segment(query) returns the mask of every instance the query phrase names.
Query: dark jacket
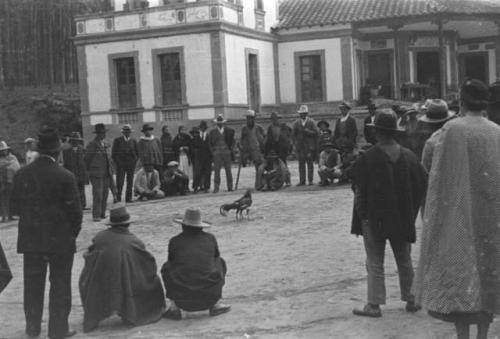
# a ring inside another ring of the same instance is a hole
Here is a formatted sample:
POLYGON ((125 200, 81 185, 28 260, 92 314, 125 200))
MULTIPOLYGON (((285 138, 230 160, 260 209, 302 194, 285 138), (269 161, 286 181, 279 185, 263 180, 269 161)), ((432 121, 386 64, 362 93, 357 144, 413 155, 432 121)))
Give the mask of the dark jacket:
POLYGON ((78 145, 74 151, 73 147, 63 151, 63 164, 65 168, 74 174, 79 185, 85 184, 89 181, 85 163, 84 158, 84 150, 82 146, 78 145))
POLYGON ((174 161, 176 158, 175 159, 175 154, 173 148, 172 138, 170 133, 166 132, 168 133, 163 133, 160 139, 162 148, 163 160, 163 166, 166 167, 170 161, 174 161))
POLYGON ((318 139, 319 131, 313 119, 308 118, 304 127, 302 124, 301 119, 297 119, 294 123, 293 128, 293 137, 297 153, 304 154, 308 153, 312 153, 316 158, 316 154, 318 145, 318 139))
MULTIPOLYGON (((415 221, 426 190, 426 172, 413 152, 401 146, 400 157, 395 163, 391 162, 389 157, 377 144, 361 155, 355 166, 355 204, 358 221, 368 220, 370 227, 374 228, 377 235, 384 238, 407 241, 412 243, 416 241, 415 221)), ((362 231, 360 222, 354 222, 350 233, 361 235, 362 231)))
POLYGON ((368 117, 364 119, 364 129, 363 131, 366 142, 371 143, 369 144, 375 145, 377 142, 375 135, 375 130, 373 126, 367 126, 367 125, 372 123, 371 118, 371 116, 368 116, 368 117))
POLYGON ((32 163, 19 170, 15 176, 11 204, 14 214, 19 216, 18 247, 18 253, 60 253, 75 252, 75 240, 81 230, 82 213, 76 180, 73 174, 60 166, 51 159, 42 155, 32 163))
POLYGON ((188 311, 198 311, 210 308, 221 298, 222 292, 222 288, 225 282, 226 265, 224 261, 220 256, 218 245, 215 237, 211 234, 198 229, 185 226, 183 232, 169 240, 168 253, 168 260, 162 267, 162 275, 166 289, 168 298, 174 300, 179 307, 188 311))
POLYGON ((131 138, 127 141, 124 136, 122 136, 114 139, 112 147, 112 158, 116 166, 120 168, 127 169, 135 169, 137 160, 138 160, 137 141, 131 138))
POLYGON ((160 279, 157 274, 157 268, 155 259, 146 249, 144 243, 133 234, 125 227, 113 227, 98 233, 92 241, 92 244, 84 255, 85 265, 81 273, 79 284, 80 294, 84 311, 84 332, 91 330, 97 326, 99 322, 117 312, 122 318, 135 325, 143 325, 160 319, 165 305, 164 293, 160 279))
POLYGON ((175 136, 175 137, 172 144, 176 161, 179 161, 180 152, 180 148, 183 147, 188 149, 184 151, 188 157, 190 162, 192 162, 191 141, 191 136, 188 134, 184 133, 180 133, 175 136))
POLYGON ((341 128, 341 118, 338 118, 335 125, 334 134, 334 138, 336 145, 339 149, 343 149, 346 147, 355 147, 356 145, 357 131, 357 127, 355 119, 351 115, 346 119, 345 124, 346 124, 344 133, 342 133, 341 128))
POLYGON ((85 152, 85 156, 84 158, 86 165, 89 177, 103 178, 107 176, 112 176, 113 170, 113 165, 111 161, 110 150, 109 145, 105 142, 102 143, 96 139, 94 139, 88 143, 85 152))
POLYGON ((275 133, 272 123, 268 128, 264 147, 265 151, 264 152, 266 156, 272 151, 275 151, 282 160, 285 161, 290 151, 291 147, 291 132, 289 127, 285 123, 280 123, 279 126, 278 133, 275 133))
POLYGON ((217 127, 216 127, 209 131, 208 138, 209 146, 212 153, 213 155, 215 147, 215 146, 219 138, 224 138, 224 140, 228 148, 232 151, 235 143, 235 133, 234 129, 224 126, 224 131, 222 136, 217 127))

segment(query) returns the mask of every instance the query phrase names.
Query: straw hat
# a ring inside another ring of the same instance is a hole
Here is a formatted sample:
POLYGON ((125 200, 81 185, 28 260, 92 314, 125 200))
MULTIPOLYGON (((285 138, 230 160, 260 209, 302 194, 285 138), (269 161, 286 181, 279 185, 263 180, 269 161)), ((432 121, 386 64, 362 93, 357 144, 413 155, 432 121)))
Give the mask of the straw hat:
POLYGON ((0 151, 9 150, 10 148, 5 141, 0 141, 0 151))
POLYGON ((307 114, 309 113, 308 106, 306 105, 302 105, 299 107, 299 111, 298 109, 297 113, 302 114, 307 114))
POLYGON ((246 114, 245 115, 246 117, 250 117, 255 118, 256 114, 254 110, 248 110, 246 114))
POLYGON ((217 123, 224 123, 228 120, 224 119, 224 118, 222 114, 219 114, 215 120, 214 118, 214 122, 217 123))
POLYGON ((123 133, 123 131, 128 131, 132 132, 133 131, 131 126, 130 124, 126 124, 124 125, 123 125, 121 129, 123 133))
POLYGON ((174 219, 174 222, 181 224, 185 226, 196 227, 202 228, 211 227, 211 224, 207 222, 201 220, 201 210, 198 208, 188 208, 185 212, 183 219, 177 219, 179 218, 174 219))

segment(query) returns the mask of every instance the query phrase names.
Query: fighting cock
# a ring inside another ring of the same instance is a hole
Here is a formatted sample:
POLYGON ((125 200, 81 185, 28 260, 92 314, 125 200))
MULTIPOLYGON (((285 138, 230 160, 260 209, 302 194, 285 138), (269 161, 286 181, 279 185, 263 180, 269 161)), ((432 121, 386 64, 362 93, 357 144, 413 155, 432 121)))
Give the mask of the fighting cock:
POLYGON ((242 212, 246 211, 247 218, 249 221, 249 211, 252 204, 252 198, 250 189, 248 189, 242 197, 232 203, 228 204, 224 204, 220 206, 220 214, 227 217, 227 212, 234 209, 236 210, 236 220, 242 220, 243 218, 242 212))

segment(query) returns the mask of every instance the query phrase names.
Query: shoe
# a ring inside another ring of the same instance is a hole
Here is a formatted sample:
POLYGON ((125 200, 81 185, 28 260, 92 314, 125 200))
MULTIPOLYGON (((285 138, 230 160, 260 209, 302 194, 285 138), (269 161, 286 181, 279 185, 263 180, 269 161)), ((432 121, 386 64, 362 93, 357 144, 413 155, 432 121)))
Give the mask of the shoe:
POLYGON ((231 306, 229 306, 222 304, 217 304, 215 305, 209 309, 209 315, 212 316, 217 316, 221 314, 229 312, 231 310, 231 306))
POLYGON ((371 317, 377 318, 382 316, 381 310, 379 306, 378 305, 375 307, 368 304, 366 305, 365 305, 363 309, 355 309, 352 311, 354 315, 362 316, 371 317))
POLYGON ((126 202, 127 203, 131 203, 134 201, 131 199, 126 199, 125 203, 126 202))
POLYGON ((73 336, 76 335, 77 331, 75 330, 68 330, 68 331, 64 336, 64 338, 68 338, 73 336))
POLYGON ((301 183, 303 182, 296 184, 296 186, 305 186, 305 183, 301 183))
POLYGON ((182 320, 182 314, 180 310, 181 309, 171 309, 169 308, 163 315, 164 318, 175 320, 182 320))
POLYGON ((32 338, 36 338, 36 337, 40 336, 41 328, 39 327, 27 325, 25 331, 28 337, 32 338))
POLYGON ((413 313, 418 312, 422 307, 414 302, 407 302, 405 308, 406 312, 413 313))

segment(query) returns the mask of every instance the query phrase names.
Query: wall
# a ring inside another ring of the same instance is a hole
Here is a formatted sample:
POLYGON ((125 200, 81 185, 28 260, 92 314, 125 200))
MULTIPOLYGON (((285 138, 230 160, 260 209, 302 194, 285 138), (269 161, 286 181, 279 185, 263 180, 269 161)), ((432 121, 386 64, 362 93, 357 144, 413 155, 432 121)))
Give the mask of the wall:
POLYGON ((343 99, 342 70, 340 38, 324 39, 279 43, 278 47, 279 53, 279 67, 281 103, 293 103, 297 102, 296 94, 295 73, 295 66, 294 53, 312 50, 325 50, 325 59, 326 93, 326 101, 338 101, 343 99))
POLYGON ((229 34, 226 34, 225 46, 226 46, 227 82, 228 98, 228 104, 248 105, 247 90, 246 56, 245 49, 248 48, 253 49, 258 51, 259 74, 261 94, 261 105, 276 104, 275 88, 273 54, 273 46, 271 42, 262 41, 251 39, 229 34))

